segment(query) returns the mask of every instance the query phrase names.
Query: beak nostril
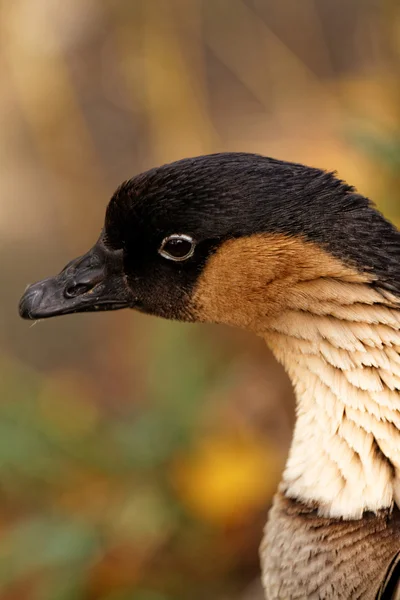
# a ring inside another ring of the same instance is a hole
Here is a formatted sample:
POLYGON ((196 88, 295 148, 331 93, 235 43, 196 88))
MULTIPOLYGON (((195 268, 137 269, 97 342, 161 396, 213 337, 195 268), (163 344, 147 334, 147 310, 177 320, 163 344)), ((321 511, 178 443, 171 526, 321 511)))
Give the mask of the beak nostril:
POLYGON ((94 286, 96 284, 92 283, 86 283, 88 284, 81 283, 77 283, 79 284, 72 285, 66 288, 64 292, 64 296, 69 299, 74 298, 86 293, 91 290, 94 286))

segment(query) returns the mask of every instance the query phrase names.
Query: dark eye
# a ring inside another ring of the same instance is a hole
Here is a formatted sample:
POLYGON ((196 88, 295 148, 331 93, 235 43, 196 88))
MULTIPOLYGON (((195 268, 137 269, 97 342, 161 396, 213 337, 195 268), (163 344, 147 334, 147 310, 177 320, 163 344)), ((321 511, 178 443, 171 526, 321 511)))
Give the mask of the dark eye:
POLYGON ((195 242, 190 236, 183 234, 173 234, 164 239, 159 250, 160 255, 170 260, 177 261, 182 261, 188 259, 193 255, 195 247, 195 242))

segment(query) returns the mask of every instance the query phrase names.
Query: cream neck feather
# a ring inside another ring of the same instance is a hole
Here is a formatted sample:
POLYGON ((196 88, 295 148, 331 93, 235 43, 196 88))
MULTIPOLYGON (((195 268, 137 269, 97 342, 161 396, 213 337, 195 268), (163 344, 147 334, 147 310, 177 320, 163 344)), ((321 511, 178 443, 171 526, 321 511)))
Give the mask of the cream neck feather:
POLYGON ((293 301, 282 314, 269 320, 264 331, 263 336, 289 374, 297 397, 297 419, 291 448, 283 478, 283 488, 287 496, 318 505, 320 515, 329 517, 360 518, 364 511, 378 511, 400 503, 400 311, 396 307, 397 298, 386 296, 366 284, 350 283, 321 278, 310 282, 299 283, 291 296, 293 301))

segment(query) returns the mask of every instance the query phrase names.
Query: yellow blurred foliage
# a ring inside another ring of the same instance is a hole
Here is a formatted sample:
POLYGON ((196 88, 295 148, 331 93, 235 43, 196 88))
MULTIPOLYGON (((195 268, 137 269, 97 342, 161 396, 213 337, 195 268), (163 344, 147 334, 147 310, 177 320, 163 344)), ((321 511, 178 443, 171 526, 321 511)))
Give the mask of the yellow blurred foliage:
POLYGON ((171 475, 173 484, 184 505, 200 519, 220 526, 236 524, 246 520, 258 509, 266 508, 277 486, 282 465, 277 449, 266 444, 265 440, 260 440, 226 434, 201 439, 193 453, 174 464, 171 475))

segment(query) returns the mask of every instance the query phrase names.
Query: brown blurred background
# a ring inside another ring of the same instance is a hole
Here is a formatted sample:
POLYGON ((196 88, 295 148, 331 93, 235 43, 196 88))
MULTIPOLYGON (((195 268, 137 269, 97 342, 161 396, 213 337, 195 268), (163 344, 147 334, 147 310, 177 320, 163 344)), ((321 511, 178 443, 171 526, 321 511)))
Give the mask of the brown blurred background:
POLYGON ((101 229, 105 206, 116 185, 146 168, 186 156, 225 150, 251 151, 334 170, 376 201, 384 212, 400 224, 400 12, 398 0, 37 0, 1 0, 0 5, 0 262, 1 276, 0 359, 0 599, 15 600, 260 600, 257 550, 267 513, 287 451, 293 420, 292 392, 285 375, 261 342, 241 332, 222 328, 173 324, 128 312, 71 316, 30 325, 17 317, 17 302, 26 284, 58 271, 70 258, 87 250, 101 229))

